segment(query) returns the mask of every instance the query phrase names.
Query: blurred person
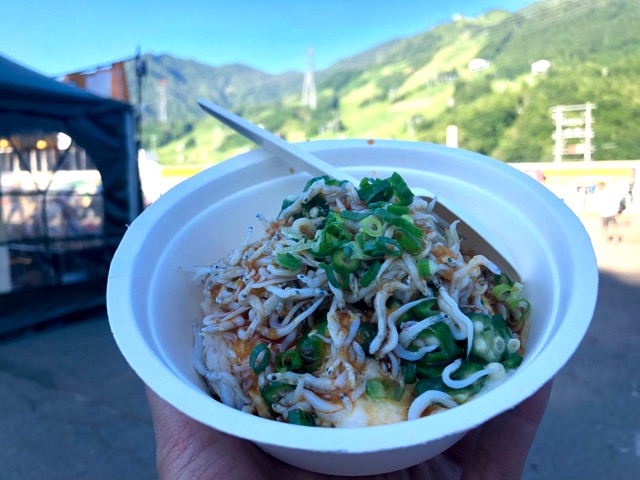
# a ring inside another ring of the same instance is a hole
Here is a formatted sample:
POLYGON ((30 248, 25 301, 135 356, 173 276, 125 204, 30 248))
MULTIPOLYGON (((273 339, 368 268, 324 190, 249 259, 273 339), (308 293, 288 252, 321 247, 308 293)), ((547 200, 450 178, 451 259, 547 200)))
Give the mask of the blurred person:
MULTIPOLYGON (((250 442, 230 436, 189 418, 163 400, 147 386, 147 398, 150 406, 156 441, 156 455, 158 472, 160 480, 276 479, 315 480, 340 478, 298 469, 272 457, 250 442)), ((527 457, 547 405, 552 385, 551 380, 531 397, 514 408, 503 413, 470 432, 454 446, 432 459, 402 471, 362 478, 374 479, 467 480, 494 479, 521 479, 527 457)))
POLYGON ((622 197, 613 189, 605 184, 605 182, 599 182, 596 186, 592 199, 596 207, 601 219, 604 236, 607 241, 613 241, 618 243, 623 239, 620 235, 617 218, 620 212, 622 197))
POLYGON ((7 225, 14 224, 21 228, 24 224, 26 219, 26 215, 23 202, 24 191, 22 189, 22 185, 20 179, 16 177, 13 181, 11 186, 6 193, 4 191, 2 196, 3 202, 3 209, 7 209, 8 213, 4 221, 7 225))

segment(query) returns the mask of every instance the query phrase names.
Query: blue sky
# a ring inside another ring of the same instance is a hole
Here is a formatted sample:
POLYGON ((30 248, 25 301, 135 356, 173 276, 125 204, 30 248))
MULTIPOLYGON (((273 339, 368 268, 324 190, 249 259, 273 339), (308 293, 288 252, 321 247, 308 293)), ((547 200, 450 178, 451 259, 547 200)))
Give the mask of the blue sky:
POLYGON ((37 71, 51 76, 105 64, 134 55, 139 45, 143 53, 166 53, 216 66, 231 63, 241 63, 272 73, 306 69, 306 48, 314 48, 316 69, 326 68, 337 61, 394 38, 405 37, 424 31, 439 23, 450 20, 453 14, 476 16, 491 8, 499 8, 514 11, 535 0, 323 0, 311 1, 275 0, 195 1, 101 0, 68 1, 52 0, 14 0, 3 2, 0 35, 0 54, 7 56, 37 71))

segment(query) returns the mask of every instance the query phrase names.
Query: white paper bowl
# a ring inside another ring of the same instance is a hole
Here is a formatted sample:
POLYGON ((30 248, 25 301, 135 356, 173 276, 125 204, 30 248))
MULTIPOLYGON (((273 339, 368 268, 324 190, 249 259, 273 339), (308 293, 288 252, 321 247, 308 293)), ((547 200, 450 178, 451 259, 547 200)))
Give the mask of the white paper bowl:
POLYGON ((110 267, 107 295, 109 319, 115 340, 127 361, 145 383, 176 408, 200 422, 227 433, 251 441, 281 460, 312 471, 343 475, 361 475, 388 472, 419 463, 441 452, 461 438, 464 433, 526 399, 557 373, 577 348, 591 320, 597 295, 597 265, 589 237, 577 217, 549 191, 528 176, 503 163, 469 152, 430 144, 398 141, 347 140, 307 142, 301 146, 358 177, 369 176, 388 177, 394 170, 402 175, 410 186, 423 186, 443 197, 451 198, 480 221, 492 226, 526 285, 526 295, 532 304, 531 329, 522 366, 505 383, 457 408, 415 421, 372 427, 347 429, 309 428, 275 422, 237 411, 212 399, 192 365, 193 323, 201 317, 200 306, 202 291, 180 267, 208 265, 231 252, 245 237, 249 225, 255 226, 254 239, 263 233, 255 213, 276 217, 284 197, 300 191, 310 176, 302 172, 292 172, 288 165, 262 150, 251 151, 209 169, 176 186, 150 206, 129 228, 110 267))

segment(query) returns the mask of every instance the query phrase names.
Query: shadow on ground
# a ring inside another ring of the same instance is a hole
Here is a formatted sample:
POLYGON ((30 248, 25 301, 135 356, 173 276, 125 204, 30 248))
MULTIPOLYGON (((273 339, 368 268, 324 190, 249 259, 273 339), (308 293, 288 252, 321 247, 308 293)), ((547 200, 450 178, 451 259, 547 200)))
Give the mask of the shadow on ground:
POLYGON ((640 274, 623 276, 601 271, 598 299, 594 318, 583 342, 569 362, 556 377, 549 406, 528 460, 524 479, 544 478, 575 479, 632 478, 640 471, 640 378, 638 374, 640 362, 640 325, 638 321, 640 308, 640 274))

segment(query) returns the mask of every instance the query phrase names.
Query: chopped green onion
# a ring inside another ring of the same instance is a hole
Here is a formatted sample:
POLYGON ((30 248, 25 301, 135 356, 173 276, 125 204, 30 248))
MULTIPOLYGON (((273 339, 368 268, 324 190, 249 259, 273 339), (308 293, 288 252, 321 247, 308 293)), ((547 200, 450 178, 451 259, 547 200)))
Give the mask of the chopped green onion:
POLYGON ((377 202, 369 203, 368 206, 371 211, 375 210, 377 208, 387 208, 389 205, 390 204, 386 201, 375 201, 377 202))
POLYGON ((416 262, 417 267, 419 275, 424 278, 432 277, 440 269, 437 263, 431 259, 425 258, 426 259, 421 259, 416 262))
POLYGON ((314 241, 303 240, 298 242, 294 245, 282 248, 277 251, 282 254, 289 253, 294 253, 296 252, 310 250, 318 248, 319 243, 314 241))
POLYGON ((296 409, 294 410, 290 410, 287 415, 287 419, 288 423, 293 424, 305 426, 315 426, 315 419, 314 415, 310 413, 300 409, 296 409))
POLYGON ((360 212, 356 212, 345 210, 340 212, 340 216, 345 219, 357 221, 360 221, 372 215, 370 211, 360 212))
POLYGON ((498 284, 492 289, 491 294, 499 301, 506 301, 509 296, 512 290, 512 286, 508 284, 498 284))
POLYGON ((275 360, 275 369, 278 371, 296 371, 302 368, 302 359, 300 355, 297 351, 293 350, 288 350, 290 351, 281 352, 276 355, 275 360))
POLYGON ((378 216, 382 220, 394 226, 403 228, 417 237, 422 238, 424 234, 423 230, 418 227, 400 216, 394 214, 389 211, 382 208, 377 208, 373 210, 374 215, 378 216))
POLYGON ((376 278, 381 267, 381 263, 375 260, 370 266, 363 276, 361 277, 360 282, 361 286, 364 288, 368 287, 376 278))
POLYGON ((299 230, 291 227, 283 227, 279 230, 282 234, 282 235, 290 239, 296 240, 300 240, 304 238, 304 234, 299 230))
POLYGON ((249 360, 250 365, 254 373, 258 374, 265 370, 268 365, 270 361, 271 353, 267 346, 262 343, 258 343, 251 352, 249 360), (260 355, 261 359, 257 360, 260 355))
POLYGON ((515 282, 511 288, 508 296, 505 300, 510 309, 514 309, 518 307, 519 303, 522 299, 522 294, 523 285, 517 282, 515 282))
POLYGON ((497 274, 495 275, 494 276, 494 280, 496 284, 508 284, 508 285, 513 287, 514 283, 507 275, 503 274, 497 274))
POLYGON ((351 240, 353 236, 351 232, 347 230, 344 220, 339 215, 334 212, 330 212, 327 216, 325 227, 317 232, 316 238, 319 242, 318 248, 312 251, 313 255, 321 258, 331 254, 338 248, 351 240))
POLYGON ((520 326, 520 325, 529 315, 531 310, 531 306, 529 302, 525 299, 521 299, 518 303, 516 307, 510 309, 510 314, 507 320, 507 323, 516 329, 520 326))
POLYGON ((301 205, 301 212, 305 218, 311 218, 311 212, 315 209, 318 213, 314 217, 325 217, 329 212, 329 208, 328 204, 325 199, 321 195, 317 195, 310 201, 301 205))
POLYGON ((377 218, 374 216, 369 216, 360 222, 360 230, 373 237, 380 237, 383 233, 383 227, 382 223, 379 218, 377 218))
POLYGON ((333 178, 327 175, 321 175, 323 176, 318 176, 311 179, 307 182, 303 190, 305 192, 316 182, 324 178, 326 185, 331 186, 339 186, 347 182, 344 180, 340 181, 333 178))
POLYGON ((522 290, 524 287, 521 283, 515 282, 512 287, 511 291, 505 301, 508 307, 512 312, 516 312, 515 316, 517 321, 516 324, 522 319, 526 318, 529 315, 531 307, 529 302, 522 297, 522 290))
POLYGON ((346 249, 340 249, 335 251, 332 257, 332 265, 337 271, 344 273, 350 273, 356 271, 360 265, 361 262, 360 259, 352 257, 347 253, 346 249))
POLYGON ((349 283, 349 276, 348 272, 342 274, 334 268, 334 266, 322 262, 318 265, 324 269, 327 275, 327 278, 331 285, 336 288, 343 289, 348 287, 349 283))
POLYGON ((422 243, 420 239, 403 228, 398 227, 393 234, 393 238, 398 241, 403 250, 412 255, 416 255, 421 252, 422 248, 422 243))
POLYGON ((363 248, 364 253, 372 257, 400 256, 402 249, 400 245, 396 240, 385 237, 379 237, 374 240, 365 241, 363 248))
POLYGON ((361 200, 368 205, 375 202, 382 201, 386 202, 392 198, 393 194, 393 188, 389 180, 373 179, 365 178, 360 182, 360 187, 357 192, 361 200))
POLYGON ((343 249, 348 256, 353 259, 363 260, 366 257, 358 241, 351 241, 343 246, 343 249))
POLYGON ((298 257, 290 253, 278 253, 276 256, 276 263, 282 267, 289 270, 296 271, 300 270, 302 264, 302 260, 298 257))
MULTIPOLYGON (((327 347, 321 339, 314 335, 309 335, 310 332, 306 332, 296 346, 296 350, 299 354, 303 362, 302 369, 305 372, 310 373, 314 372, 320 368, 324 359, 324 349, 327 347)), ((323 322, 320 326, 315 329, 316 333, 322 334, 326 333, 327 323, 323 322)))
POLYGON ((395 194, 398 199, 398 203, 401 205, 409 205, 413 202, 414 196, 410 189, 402 177, 396 172, 394 172, 389 179, 389 182, 392 186, 395 194))
POLYGON ((390 204, 392 205, 388 205, 387 210, 394 214, 401 216, 409 213, 409 207, 404 205, 394 204, 390 204))
POLYGON ((321 352, 322 340, 315 336, 306 338, 305 341, 298 345, 297 349, 303 362, 303 371, 310 373, 316 371, 321 364, 322 359, 321 352))

